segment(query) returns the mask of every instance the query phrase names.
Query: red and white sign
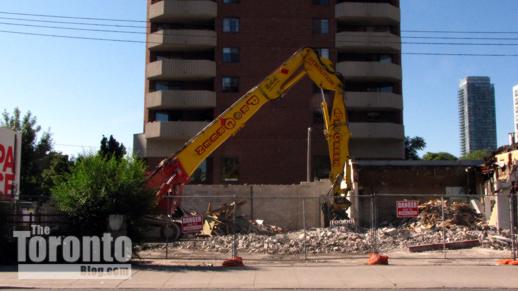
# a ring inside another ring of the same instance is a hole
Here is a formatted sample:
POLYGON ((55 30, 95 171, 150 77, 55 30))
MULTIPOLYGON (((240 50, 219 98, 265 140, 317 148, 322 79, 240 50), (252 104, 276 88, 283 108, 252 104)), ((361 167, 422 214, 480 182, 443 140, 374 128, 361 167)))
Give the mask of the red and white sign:
POLYGON ((400 218, 413 218, 417 217, 419 213, 418 208, 419 202, 416 200, 405 200, 403 201, 396 201, 397 211, 397 217, 400 218))
POLYGON ((21 162, 21 135, 8 128, 0 128, 0 194, 1 198, 16 199, 17 201, 19 194, 20 166, 21 162))
POLYGON ((202 215, 198 215, 190 216, 192 215, 187 215, 182 217, 182 232, 185 233, 195 233, 200 232, 203 228, 203 219, 202 215))

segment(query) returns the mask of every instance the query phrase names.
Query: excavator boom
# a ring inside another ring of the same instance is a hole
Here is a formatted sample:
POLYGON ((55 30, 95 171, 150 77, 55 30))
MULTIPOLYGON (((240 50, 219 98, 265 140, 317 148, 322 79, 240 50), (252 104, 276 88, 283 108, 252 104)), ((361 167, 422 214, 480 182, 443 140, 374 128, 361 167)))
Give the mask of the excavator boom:
MULTIPOLYGON (((170 157, 162 161, 149 178, 148 185, 155 188, 159 188, 157 195, 159 199, 169 191, 177 192, 176 188, 183 186, 202 162, 231 137, 235 135, 266 103, 280 98, 306 75, 320 88, 334 92, 333 107, 329 118, 327 105, 324 99, 323 110, 326 117, 325 132, 329 147, 331 166, 331 174, 330 178, 333 183, 337 183, 337 177, 342 177, 344 172, 344 166, 349 159, 348 150, 349 131, 346 123, 346 114, 343 93, 343 83, 339 74, 335 72, 330 63, 320 59, 317 53, 312 48, 303 48, 294 53, 291 57, 255 87, 250 90, 191 139, 178 151, 170 157)), ((345 179, 346 184, 350 185, 350 171, 346 171, 345 179)), ((342 178, 334 188, 339 189, 342 178)))

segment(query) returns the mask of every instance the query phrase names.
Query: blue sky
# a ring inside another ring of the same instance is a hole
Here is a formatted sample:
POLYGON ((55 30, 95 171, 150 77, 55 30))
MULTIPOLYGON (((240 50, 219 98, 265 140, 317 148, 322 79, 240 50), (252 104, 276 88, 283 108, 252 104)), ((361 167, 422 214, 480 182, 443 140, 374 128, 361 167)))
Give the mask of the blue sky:
MULTIPOLYGON (((0 110, 6 109, 10 111, 17 106, 23 111, 31 110, 38 118, 39 124, 52 132, 56 149, 71 154, 96 150, 102 135, 113 134, 128 147, 132 147, 133 134, 142 131, 144 91, 144 44, 124 43, 63 39, 0 33, 0 110)), ((506 144, 507 134, 513 130, 512 86, 518 83, 518 58, 466 57, 403 55, 404 122, 406 136, 423 136, 428 145, 425 151, 445 151, 459 155, 457 103, 458 81, 468 75, 484 75, 490 77, 496 88, 496 101, 498 144, 506 144)), ((518 31, 516 20, 518 13, 518 0, 489 1, 485 0, 402 0, 402 30, 518 31)), ((145 0, 84 0, 80 1, 60 0, 18 0, 1 2, 0 11, 106 18, 133 19, 145 20, 145 0)), ((440 46, 403 44, 403 52, 487 53, 518 54, 517 46, 440 46)), ((0 30, 25 31, 98 37, 100 33, 93 33, 10 26, 0 23, 0 30)), ((104 33, 101 37, 144 40, 143 35, 126 35, 104 33)), ((453 36, 518 38, 518 34, 448 35, 453 36)), ((446 36, 442 34, 402 33, 407 36, 446 36)), ((427 42, 438 40, 407 39, 413 41, 427 42)), ((0 17, 22 17, 0 13, 0 17)), ((13 20, 0 19, 0 22, 20 22, 13 20)), ((501 40, 506 43, 518 43, 518 41, 501 40)))

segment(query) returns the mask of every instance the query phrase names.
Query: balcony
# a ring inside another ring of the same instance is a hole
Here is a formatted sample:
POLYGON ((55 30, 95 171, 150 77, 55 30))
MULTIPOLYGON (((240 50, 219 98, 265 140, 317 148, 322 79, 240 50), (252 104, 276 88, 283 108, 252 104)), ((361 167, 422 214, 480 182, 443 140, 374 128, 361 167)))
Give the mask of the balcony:
POLYGON ((352 135, 352 139, 387 139, 404 140, 404 132, 403 125, 399 124, 387 123, 352 123, 352 122, 348 124, 352 135))
POLYGON ((186 141, 193 137, 202 129, 209 124, 209 122, 197 121, 175 121, 171 122, 150 122, 145 125, 145 138, 148 139, 176 140, 186 141))
POLYGON ((360 21, 368 23, 400 23, 400 9, 397 7, 387 3, 352 3, 346 2, 344 3, 340 3, 335 6, 335 16, 338 21, 352 21, 350 22, 360 21))
POLYGON ((342 73, 346 80, 376 80, 399 81, 402 79, 402 75, 401 66, 396 64, 375 62, 348 62, 341 62, 337 63, 336 68, 338 72, 342 73))
POLYGON ((176 21, 180 22, 197 21, 203 21, 215 19, 217 15, 217 3, 210 1, 206 1, 200 0, 196 1, 174 0, 164 0, 151 5, 149 9, 149 20, 155 22, 161 22, 176 21))
POLYGON ((365 52, 375 52, 379 51, 390 52, 401 52, 401 40, 399 36, 388 32, 338 32, 336 35, 336 48, 340 51, 356 51, 361 50, 365 52))
POLYGON ((149 80, 191 80, 210 79, 216 77, 216 64, 214 61, 204 60, 193 60, 171 59, 164 60, 161 60, 149 63, 146 68, 146 75, 149 80))
POLYGON ((142 158, 162 158, 167 157, 181 148, 184 144, 186 140, 167 140, 155 139, 147 140, 145 134, 135 134, 133 140, 133 153, 138 156, 142 158))
POLYGON ((201 50, 215 48, 217 44, 217 35, 215 31, 205 30, 171 30, 161 30, 150 34, 148 42, 148 48, 156 51, 167 50, 165 51, 184 50, 201 50))
POLYGON ((378 92, 345 92, 345 99, 347 108, 351 109, 356 108, 361 108, 392 109, 403 110, 403 99, 401 95, 392 93, 378 92))
POLYGON ((216 95, 214 91, 198 90, 167 90, 165 91, 157 91, 146 94, 145 107, 148 109, 183 109, 206 108, 215 108, 216 104, 216 95))
POLYGON ((352 138, 350 142, 350 154, 353 159, 361 159, 376 160, 380 159, 385 160, 400 159, 404 159, 405 157, 404 143, 403 140, 389 140, 385 139, 382 142, 378 140, 360 139, 356 139, 352 138))

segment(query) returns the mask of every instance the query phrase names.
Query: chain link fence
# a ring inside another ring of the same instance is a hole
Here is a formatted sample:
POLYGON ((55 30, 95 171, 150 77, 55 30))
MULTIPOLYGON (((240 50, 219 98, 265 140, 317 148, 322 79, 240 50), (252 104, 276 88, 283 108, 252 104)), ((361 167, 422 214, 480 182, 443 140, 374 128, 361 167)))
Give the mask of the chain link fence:
MULTIPOLYGON (((330 227, 324 227, 322 204, 327 197, 281 197, 274 195, 254 197, 253 193, 234 193, 230 195, 182 196, 182 206, 187 212, 202 214, 204 223, 202 234, 183 234, 175 240, 163 235, 163 231, 154 231, 162 234, 139 246, 139 258, 156 259, 200 260, 221 260, 240 255, 245 261, 301 261, 364 258, 370 253, 377 252, 387 254, 392 259, 447 260, 487 260, 492 263, 498 259, 516 257, 514 228, 498 229, 490 224, 494 223, 495 217, 490 217, 496 199, 503 199, 499 196, 429 194, 392 194, 374 193, 366 195, 353 195, 348 198, 354 203, 350 210, 350 218, 331 222, 330 227)), ((511 207, 508 214, 502 216, 509 220, 508 225, 515 225, 516 208, 511 207)), ((515 206, 516 198, 506 197, 515 206)))
MULTIPOLYGON (((516 258, 516 194, 487 196, 473 195, 421 194, 393 194, 375 193, 348 196, 353 204, 349 212, 350 218, 331 222, 330 227, 324 227, 325 223, 322 206, 328 197, 322 196, 301 195, 285 197, 277 193, 257 195, 251 186, 249 191, 234 192, 227 195, 185 195, 181 197, 182 208, 188 216, 199 213, 200 221, 192 220, 192 227, 202 226, 203 230, 191 233, 182 227, 181 218, 172 219, 169 225, 150 225, 144 235, 146 241, 136 246, 136 257, 143 259, 222 260, 240 255, 245 261, 302 261, 365 258, 369 253, 378 252, 386 254, 392 259, 443 260, 485 260, 489 263, 497 259, 516 258)), ((3 203, 5 231, 28 229, 32 223, 57 228, 66 225, 66 220, 58 213, 30 211, 30 207, 3 203)))

